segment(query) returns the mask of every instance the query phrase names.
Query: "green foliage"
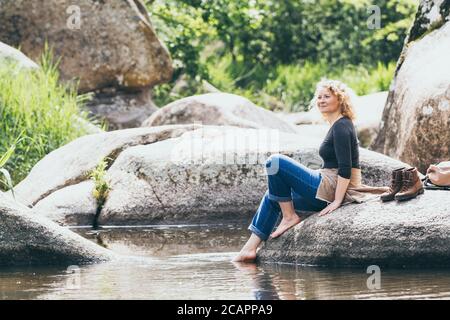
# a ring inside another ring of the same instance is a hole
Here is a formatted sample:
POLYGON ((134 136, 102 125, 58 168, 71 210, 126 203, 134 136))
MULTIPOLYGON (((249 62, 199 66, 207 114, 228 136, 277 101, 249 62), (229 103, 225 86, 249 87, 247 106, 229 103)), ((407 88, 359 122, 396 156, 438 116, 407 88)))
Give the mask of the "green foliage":
POLYGON ((0 168, 4 167, 14 153, 16 147, 18 142, 20 142, 20 135, 16 140, 9 148, 9 149, 0 156, 0 168))
POLYGON ((315 86, 320 79, 326 77, 340 80, 346 82, 359 96, 380 91, 388 90, 395 71, 395 63, 391 62, 387 66, 380 62, 374 67, 356 66, 350 65, 343 67, 334 67, 322 61, 316 63, 308 61, 302 64, 290 65, 280 65, 268 70, 262 76, 256 71, 245 89, 236 86, 236 82, 230 75, 230 67, 237 68, 238 64, 233 64, 230 56, 226 56, 216 61, 212 61, 209 66, 211 82, 214 86, 223 91, 238 94, 248 98, 258 105, 271 110, 298 111, 306 110, 314 93, 315 86))
POLYGON ((95 217, 93 223, 93 228, 96 229, 99 227, 98 222, 99 217, 109 194, 110 189, 111 189, 109 184, 105 177, 107 172, 106 170, 109 166, 112 159, 110 158, 103 158, 99 163, 89 174, 90 179, 94 182, 94 189, 92 190, 92 194, 95 199, 97 203, 97 207, 95 217))
POLYGON ((95 185, 93 191, 93 195, 96 200, 99 207, 103 206, 103 205, 107 198, 110 188, 108 183, 105 178, 106 170, 108 166, 108 161, 111 159, 102 159, 94 170, 92 170, 89 174, 90 179, 93 180, 95 185))
POLYGON ((185 97, 203 93, 202 86, 202 82, 203 80, 199 77, 192 78, 188 76, 184 76, 179 79, 178 82, 181 86, 175 86, 171 83, 172 84, 164 84, 156 86, 152 89, 152 98, 156 105, 163 106, 168 104, 174 101, 185 97))
POLYGON ((11 190, 13 197, 15 198, 13 183, 10 174, 8 170, 4 168, 5 165, 9 160, 14 153, 15 150, 17 145, 21 140, 21 134, 5 153, 3 153, 0 157, 0 172, 3 176, 0 176, 0 185, 2 189, 11 190))
POLYGON ((394 75, 396 65, 393 61, 387 65, 379 62, 376 67, 372 67, 368 69, 361 65, 357 66, 350 66, 340 72, 340 74, 334 73, 333 77, 344 82, 348 85, 359 95, 364 95, 381 91, 385 91, 389 90, 389 87, 394 75))
POLYGON ((166 44, 172 56, 174 68, 174 79, 176 79, 182 74, 186 74, 193 78, 199 76, 203 78, 207 78, 207 73, 203 66, 199 63, 200 57, 200 53, 204 47, 206 39, 215 37, 215 30, 208 25, 202 18, 202 11, 191 5, 191 1, 179 1, 175 0, 163 1, 156 1, 146 1, 146 5, 159 38, 166 44))
MULTIPOLYGON (((379 61, 386 63, 397 59, 402 47, 404 38, 413 19, 417 4, 414 0, 381 0, 376 2, 381 14, 381 29, 369 29, 368 24, 372 14, 369 1, 322 0, 316 1, 269 0, 249 1, 225 0, 204 1, 186 0, 167 0, 148 5, 151 15, 160 19, 156 19, 157 30, 161 30, 169 44, 169 48, 173 56, 193 65, 201 65, 192 62, 199 57, 198 53, 208 41, 219 40, 224 44, 224 49, 217 54, 230 53, 234 62, 243 60, 250 71, 255 64, 271 65, 276 64, 289 64, 304 60, 324 60, 333 65, 371 63, 379 61)), ((195 75, 205 76, 197 72, 195 75)))
MULTIPOLYGON (((316 63, 308 61, 302 64, 280 65, 267 69, 256 68, 244 75, 245 66, 241 63, 233 63, 230 54, 211 60, 206 64, 210 75, 210 83, 221 91, 232 93, 246 97, 256 104, 269 110, 286 111, 302 111, 307 109, 314 92, 316 83, 322 78, 331 78, 340 80, 346 83, 359 95, 364 95, 380 91, 388 90, 394 74, 396 64, 392 62, 387 65, 380 62, 374 67, 348 65, 344 67, 333 67, 322 61, 316 63), (243 80, 247 81, 245 86, 236 85, 243 80), (243 75, 236 78, 231 77, 233 73, 243 75)), ((175 93, 172 85, 166 84, 158 87, 154 96, 156 104, 165 105, 173 101, 184 97, 202 93, 202 85, 193 79, 186 78, 184 88, 175 93)))
POLYGON ((90 179, 94 182, 94 189, 92 190, 92 194, 95 199, 97 203, 97 207, 96 214, 93 223, 94 230, 98 228, 98 219, 100 215, 102 209, 107 199, 110 190, 110 186, 108 182, 105 177, 107 172, 106 170, 109 166, 110 158, 103 158, 99 163, 89 174, 90 179))
POLYGON ((323 77, 328 77, 329 70, 327 65, 323 62, 314 63, 306 62, 303 65, 281 65, 276 68, 276 76, 274 79, 267 82, 267 92, 272 95, 278 97, 283 104, 289 111, 297 111, 304 110, 308 105, 314 93, 316 83, 323 77))
POLYGON ((85 134, 85 130, 79 126, 75 120, 79 118, 87 120, 87 113, 79 109, 86 98, 85 96, 77 96, 75 89, 58 84, 59 76, 55 65, 51 63, 52 58, 48 50, 42 57, 40 70, 28 70, 20 69, 8 62, 0 62, 0 116, 2 120, 0 124, 0 154, 5 154, 14 145, 14 152, 10 154, 10 159, 4 167, 11 173, 13 184, 17 183, 25 177, 36 163, 47 154, 74 139, 85 134), (18 135, 22 138, 17 140, 18 135))
POLYGON ((368 24, 373 12, 369 10, 373 2, 368 0, 320 0, 316 1, 268 0, 248 1, 226 0, 157 0, 146 3, 159 35, 168 46, 174 60, 175 72, 173 82, 155 88, 155 101, 160 106, 182 97, 203 92, 202 83, 204 79, 221 90, 243 95, 260 104, 272 109, 302 110, 307 104, 316 81, 323 77, 335 77, 347 80, 360 95, 379 90, 386 90, 392 78, 393 66, 401 51, 404 39, 411 24, 418 4, 416 0, 381 0, 376 2, 381 14, 381 29, 369 29, 368 24), (174 89, 183 75, 183 90, 174 89))

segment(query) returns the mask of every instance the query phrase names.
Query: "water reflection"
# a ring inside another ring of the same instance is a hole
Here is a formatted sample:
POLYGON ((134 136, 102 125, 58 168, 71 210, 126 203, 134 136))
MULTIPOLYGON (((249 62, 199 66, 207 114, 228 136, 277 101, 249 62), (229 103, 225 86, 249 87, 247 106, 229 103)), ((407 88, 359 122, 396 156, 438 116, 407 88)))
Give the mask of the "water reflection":
POLYGON ((124 255, 121 260, 97 265, 80 266, 77 272, 70 272, 65 268, 26 268, 0 269, 0 299, 7 299, 232 299, 283 300, 312 299, 399 299, 450 298, 450 270, 381 270, 381 290, 369 290, 366 283, 369 276, 364 268, 342 269, 332 269, 281 264, 254 264, 230 263, 231 259, 245 242, 248 236, 245 226, 218 225, 210 226, 191 226, 128 228, 108 228, 98 231, 78 229, 77 232, 124 255))
POLYGON ((364 268, 329 269, 321 267, 300 266, 281 264, 260 265, 250 264, 234 264, 237 268, 253 278, 254 299, 310 300, 315 299, 445 299, 450 299, 450 270, 381 270, 381 287, 377 289, 368 289, 367 280, 371 274, 367 274, 364 268))
POLYGON ((4 268, 0 269, 0 300, 19 299, 36 299, 40 294, 44 293, 56 282, 58 282, 57 275, 65 273, 65 269, 59 268, 39 267, 41 268, 4 268))
POLYGON ((229 224, 203 225, 158 226, 136 227, 138 228, 126 227, 107 227, 98 231, 94 231, 89 229, 73 229, 78 233, 87 238, 116 252, 127 255, 154 256, 158 257, 185 254, 210 253, 238 251, 249 235, 246 227, 250 222, 245 222, 239 225, 229 224))
POLYGON ((255 264, 251 263, 232 262, 235 267, 241 272, 242 272, 242 276, 249 276, 252 280, 252 290, 255 300, 279 300, 280 298, 277 288, 275 287, 273 279, 270 273, 265 271, 263 267, 259 267, 255 264))

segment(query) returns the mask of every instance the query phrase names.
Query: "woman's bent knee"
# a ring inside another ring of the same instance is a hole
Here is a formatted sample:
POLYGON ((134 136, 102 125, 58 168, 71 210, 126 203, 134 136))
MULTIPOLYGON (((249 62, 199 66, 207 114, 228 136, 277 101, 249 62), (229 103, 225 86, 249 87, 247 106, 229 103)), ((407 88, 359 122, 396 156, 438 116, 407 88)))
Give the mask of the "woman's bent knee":
POLYGON ((268 175, 272 175, 277 174, 281 164, 285 158, 289 158, 287 156, 280 154, 272 154, 272 155, 268 157, 265 163, 266 169, 266 171, 268 175))

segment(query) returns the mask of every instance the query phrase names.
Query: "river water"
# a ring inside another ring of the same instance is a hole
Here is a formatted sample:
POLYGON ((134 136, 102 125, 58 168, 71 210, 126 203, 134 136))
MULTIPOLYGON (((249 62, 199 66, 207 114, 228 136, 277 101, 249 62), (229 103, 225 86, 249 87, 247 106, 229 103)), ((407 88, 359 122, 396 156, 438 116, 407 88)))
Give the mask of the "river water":
POLYGON ((348 268, 342 269, 281 264, 260 265, 230 263, 231 259, 245 242, 249 235, 244 222, 237 225, 226 224, 193 226, 185 225, 173 226, 105 227, 98 231, 87 228, 72 229, 87 238, 120 254, 124 258, 113 262, 84 266, 0 269, 0 299, 173 299, 177 300, 192 299, 384 299, 450 299, 450 270, 381 270, 378 284, 372 281, 366 268, 348 268))

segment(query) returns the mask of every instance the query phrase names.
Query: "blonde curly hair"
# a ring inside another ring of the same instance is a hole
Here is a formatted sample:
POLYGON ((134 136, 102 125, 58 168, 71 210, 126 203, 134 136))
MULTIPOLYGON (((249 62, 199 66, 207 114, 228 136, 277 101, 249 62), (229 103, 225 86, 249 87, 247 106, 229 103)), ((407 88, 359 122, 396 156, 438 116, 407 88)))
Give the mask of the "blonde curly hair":
POLYGON ((317 106, 317 97, 320 90, 321 89, 325 88, 331 91, 335 95, 337 96, 340 106, 340 110, 342 115, 352 120, 352 121, 356 119, 356 115, 354 111, 353 100, 356 95, 353 90, 344 83, 340 81, 336 80, 326 79, 322 79, 316 86, 316 88, 313 100, 311 102, 312 107, 317 106))

